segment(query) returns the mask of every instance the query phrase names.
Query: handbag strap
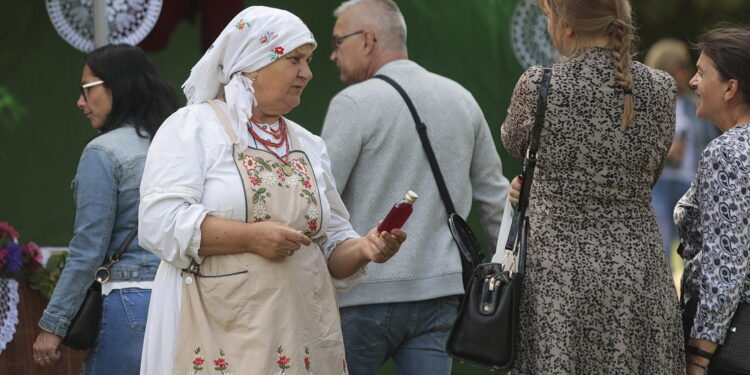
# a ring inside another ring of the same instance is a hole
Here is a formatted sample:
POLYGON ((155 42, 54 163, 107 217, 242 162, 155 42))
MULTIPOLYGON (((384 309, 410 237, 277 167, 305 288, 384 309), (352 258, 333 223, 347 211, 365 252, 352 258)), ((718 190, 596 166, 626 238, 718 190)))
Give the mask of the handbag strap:
POLYGON ((427 133, 427 129, 425 124, 421 120, 412 101, 403 88, 391 78, 384 75, 380 74, 373 77, 385 81, 395 88, 402 97, 406 104, 413 118, 424 150, 435 178, 440 195, 449 216, 456 212, 453 203, 441 172, 427 133))
MULTIPOLYGON (((525 257, 525 249, 521 249, 522 246, 517 246, 521 241, 520 231, 524 231, 523 235, 525 235, 525 228, 521 228, 528 225, 526 212, 532 183, 537 160, 537 156, 541 133, 543 127, 547 106, 547 100, 552 70, 549 68, 545 68, 540 82, 538 88, 537 107, 535 115, 535 121, 530 132, 531 137, 526 157, 524 161, 523 179, 518 204, 508 231, 508 235, 504 253, 512 252, 514 257, 518 257, 517 263, 518 267, 518 272, 523 272, 525 257)), ((496 253, 493 257, 493 262, 503 255, 498 255, 500 248, 500 239, 496 253)), ((501 224, 501 235, 503 228, 501 224)))
POLYGON ((131 230, 125 239, 121 244, 116 251, 114 255, 109 258, 109 262, 101 267, 98 268, 95 272, 95 280, 102 284, 106 283, 110 277, 110 269, 120 258, 130 244, 136 236, 138 231, 137 226, 131 230))

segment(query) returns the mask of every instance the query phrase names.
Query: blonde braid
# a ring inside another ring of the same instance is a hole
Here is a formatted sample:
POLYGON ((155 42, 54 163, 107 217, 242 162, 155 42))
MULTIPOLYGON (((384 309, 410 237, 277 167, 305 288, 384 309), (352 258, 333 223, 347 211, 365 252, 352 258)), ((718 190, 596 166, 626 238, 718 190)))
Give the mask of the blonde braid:
POLYGON ((615 70, 614 74, 618 84, 625 91, 624 100, 624 110, 621 122, 621 129, 626 129, 632 122, 634 117, 632 89, 632 76, 630 70, 631 57, 630 52, 631 26, 619 19, 615 19, 609 28, 612 35, 612 43, 613 49, 612 54, 615 61, 614 64, 615 70))

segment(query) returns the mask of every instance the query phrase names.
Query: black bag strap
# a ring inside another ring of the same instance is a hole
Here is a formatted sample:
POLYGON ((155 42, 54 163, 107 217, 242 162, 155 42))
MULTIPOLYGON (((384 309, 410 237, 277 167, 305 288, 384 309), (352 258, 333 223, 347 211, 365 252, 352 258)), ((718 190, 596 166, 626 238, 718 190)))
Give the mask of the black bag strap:
POLYGON ((95 278, 99 283, 104 284, 109 280, 110 276, 110 268, 117 262, 133 240, 136 237, 138 230, 137 226, 131 230, 125 239, 118 248, 113 256, 109 258, 109 262, 101 267, 98 268, 95 272, 95 278))
MULTIPOLYGON (((514 214, 513 219, 505 249, 514 252, 514 256, 518 255, 520 248, 525 246, 516 246, 528 230, 528 226, 526 212, 531 187, 537 159, 537 154, 540 141, 540 137, 544 122, 547 106, 547 99, 552 70, 549 68, 545 68, 540 82, 538 88, 537 107, 535 115, 535 121, 530 132, 531 137, 524 164, 522 185, 517 208, 514 214), (523 231, 522 235, 518 237, 519 229, 523 231), (520 228, 523 224, 524 228, 520 228)), ((519 255, 518 266, 518 272, 523 273, 525 253, 519 255)))
POLYGON ((448 216, 456 212, 442 174, 441 172, 428 136, 426 126, 421 120, 411 99, 400 85, 391 78, 384 75, 380 74, 373 77, 381 79, 388 83, 396 89, 406 103, 409 110, 413 118, 424 150, 431 167, 442 200, 446 209, 448 216))

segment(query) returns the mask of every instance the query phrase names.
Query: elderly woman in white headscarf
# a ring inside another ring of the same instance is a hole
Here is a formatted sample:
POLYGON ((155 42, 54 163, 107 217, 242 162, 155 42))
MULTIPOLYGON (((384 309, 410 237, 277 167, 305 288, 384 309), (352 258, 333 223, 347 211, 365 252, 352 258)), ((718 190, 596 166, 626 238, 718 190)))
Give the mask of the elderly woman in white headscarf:
POLYGON ((257 6, 246 9, 235 17, 193 69, 183 88, 190 104, 166 120, 150 147, 141 187, 139 234, 140 244, 163 259, 155 279, 145 337, 141 374, 183 374, 219 371, 236 374, 347 374, 334 287, 346 287, 360 279, 368 261, 384 262, 395 254, 407 235, 401 230, 379 233, 374 228, 364 238, 354 232, 334 184, 323 140, 283 116, 299 103, 301 93, 312 77, 309 65, 316 43, 312 34, 299 18, 283 10, 257 6))

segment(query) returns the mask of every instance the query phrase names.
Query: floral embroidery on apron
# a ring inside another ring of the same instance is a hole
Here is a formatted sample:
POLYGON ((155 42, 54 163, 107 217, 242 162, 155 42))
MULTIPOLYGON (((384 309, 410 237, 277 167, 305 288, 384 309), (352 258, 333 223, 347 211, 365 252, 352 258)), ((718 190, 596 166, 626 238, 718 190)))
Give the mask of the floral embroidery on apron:
POLYGON ((250 195, 253 206, 252 215, 253 221, 258 222, 268 220, 274 220, 273 216, 268 212, 267 199, 271 197, 271 187, 294 189, 301 187, 298 198, 304 200, 307 204, 304 217, 304 223, 294 223, 305 227, 303 233, 308 236, 315 236, 320 230, 320 216, 319 201, 317 197, 317 184, 312 170, 306 155, 301 151, 291 151, 289 158, 289 164, 284 164, 271 155, 265 156, 256 156, 243 152, 237 153, 236 162, 241 174, 243 169, 249 178, 242 180, 245 184, 246 194, 250 195))
MULTIPOLYGON (((231 254, 206 257, 200 266, 194 265, 193 271, 183 270, 182 303, 174 367, 174 374, 274 375, 347 374, 340 323, 333 285, 322 250, 315 243, 301 248, 281 262, 273 262, 253 253, 231 254)), ((244 150, 233 149, 233 159, 242 178, 246 201, 246 222, 274 221, 291 227, 311 237, 325 231, 318 187, 309 159, 301 149, 292 128, 288 128, 291 147, 285 164, 266 151, 249 147, 244 150)), ((209 102, 217 113, 233 142, 236 137, 224 115, 215 103, 209 102)))

